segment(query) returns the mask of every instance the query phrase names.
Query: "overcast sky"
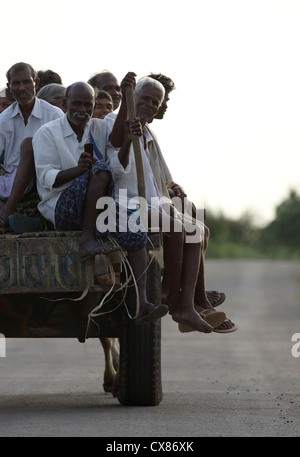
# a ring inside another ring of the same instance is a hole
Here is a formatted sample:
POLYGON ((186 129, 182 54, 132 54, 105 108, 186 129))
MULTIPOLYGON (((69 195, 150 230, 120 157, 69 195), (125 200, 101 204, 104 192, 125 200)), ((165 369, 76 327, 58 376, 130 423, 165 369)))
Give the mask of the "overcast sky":
POLYGON ((190 199, 196 203, 235 218, 247 211, 253 213, 258 224, 266 223, 274 217, 274 208, 287 196, 291 187, 300 193, 300 131, 299 53, 300 35, 300 0, 188 0, 184 2, 175 0, 136 0, 105 2, 97 0, 53 0, 49 2, 16 0, 1 5, 1 26, 2 46, 0 64, 0 88, 6 84, 5 72, 16 62, 23 61, 30 63, 38 70, 52 69, 60 74, 65 85, 80 80, 86 81, 94 72, 109 68, 120 80, 129 71, 136 71, 138 78, 152 72, 162 72, 174 80, 177 89, 171 94, 168 110, 163 121, 154 121, 152 127, 157 135, 174 180, 183 185, 190 199))

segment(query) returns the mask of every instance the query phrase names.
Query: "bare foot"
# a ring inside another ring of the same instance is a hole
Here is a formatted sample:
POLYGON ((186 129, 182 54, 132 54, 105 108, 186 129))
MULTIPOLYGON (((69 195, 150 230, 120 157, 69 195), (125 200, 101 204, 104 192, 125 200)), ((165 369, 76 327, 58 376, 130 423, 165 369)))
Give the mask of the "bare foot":
POLYGON ((95 255, 99 252, 100 253, 101 244, 95 238, 91 237, 86 237, 82 236, 80 241, 79 250, 79 255, 82 257, 95 255))
POLYGON ((85 238, 81 240, 79 248, 79 254, 83 259, 87 259, 93 257, 94 257, 99 254, 108 254, 111 252, 113 252, 121 249, 120 246, 101 242, 93 238, 89 238, 85 239, 85 238))
POLYGON ((174 311, 172 315, 172 319, 179 324, 179 330, 182 332, 197 331, 205 333, 212 333, 213 327, 203 320, 200 316, 195 310, 191 309, 192 310, 174 311))

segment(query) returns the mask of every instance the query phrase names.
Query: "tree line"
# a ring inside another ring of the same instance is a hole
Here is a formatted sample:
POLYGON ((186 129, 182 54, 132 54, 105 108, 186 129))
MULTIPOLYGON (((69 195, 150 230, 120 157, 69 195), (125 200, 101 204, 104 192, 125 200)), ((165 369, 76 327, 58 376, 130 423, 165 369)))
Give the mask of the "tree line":
POLYGON ((207 254, 207 258, 259 258, 282 259, 300 260, 300 196, 293 188, 289 193, 288 197, 276 207, 274 220, 261 228, 255 227, 253 215, 246 213, 238 219, 230 219, 221 213, 215 214, 209 209, 206 210, 206 224, 210 230, 210 239, 207 254))

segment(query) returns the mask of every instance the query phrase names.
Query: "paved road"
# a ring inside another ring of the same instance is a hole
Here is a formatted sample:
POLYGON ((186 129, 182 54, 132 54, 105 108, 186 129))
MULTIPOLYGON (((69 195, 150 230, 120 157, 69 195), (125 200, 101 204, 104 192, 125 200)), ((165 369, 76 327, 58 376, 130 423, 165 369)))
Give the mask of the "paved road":
POLYGON ((102 374, 104 360, 100 345, 96 340, 89 340, 83 345, 74 340, 7 340, 7 358, 0 358, 1 377, 0 392, 0 436, 21 436, 144 437, 222 437, 300 436, 300 395, 299 390, 300 358, 293 357, 291 350, 295 342, 291 341, 293 334, 300 333, 300 264, 295 262, 247 261, 222 261, 208 260, 206 270, 208 288, 219 288, 226 292, 228 300, 221 306, 239 326, 239 331, 229 335, 211 334, 207 335, 196 333, 180 334, 168 315, 163 319, 162 338, 162 370, 164 398, 160 405, 155 407, 123 407, 110 395, 105 395, 102 390, 102 374))

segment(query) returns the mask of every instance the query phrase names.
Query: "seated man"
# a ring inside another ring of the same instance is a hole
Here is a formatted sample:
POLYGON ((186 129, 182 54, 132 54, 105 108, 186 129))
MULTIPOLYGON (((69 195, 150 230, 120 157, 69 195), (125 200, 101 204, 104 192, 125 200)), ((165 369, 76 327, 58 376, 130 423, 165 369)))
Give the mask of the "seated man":
MULTIPOLYGON (((186 243, 186 227, 183 223, 181 218, 177 216, 169 202, 169 198, 163 206, 156 179, 152 171, 149 156, 148 143, 151 137, 144 128, 140 144, 145 178, 146 198, 149 209, 149 226, 153 228, 153 221, 158 224, 161 229, 166 230, 165 226, 170 225, 168 234, 170 243, 169 257, 168 258, 171 288, 168 297, 168 304, 173 320, 181 326, 187 327, 200 332, 210 333, 214 327, 210 324, 218 325, 226 318, 224 313, 211 310, 210 315, 202 316, 194 310, 194 297, 199 265, 199 261, 201 237, 201 227, 199 227, 199 236, 194 244, 186 243)), ((125 136, 123 145, 118 152, 108 146, 106 161, 114 173, 115 185, 115 194, 121 203, 132 205, 138 194, 138 179, 135 163, 135 155, 130 145, 130 138, 125 136), (127 198, 129 203, 123 200, 127 198)), ((162 102, 164 95, 164 87, 158 82, 148 78, 137 82, 135 93, 136 113, 143 125, 153 117, 162 102)))
MULTIPOLYGON (((172 198, 176 196, 180 198, 183 202, 183 206, 187 201, 185 192, 180 185, 174 183, 170 172, 165 162, 156 137, 148 125, 147 128, 153 138, 149 143, 150 158, 154 173, 157 178, 160 185, 160 189, 162 193, 167 192, 172 198), (165 189, 168 182, 168 190, 165 189)), ((204 224, 205 232, 205 236, 201 251, 199 272, 195 297, 195 309, 199 311, 206 307, 214 307, 219 305, 225 301, 225 294, 216 290, 206 291, 204 287, 205 282, 204 277, 204 259, 208 244, 209 234, 209 228, 204 224)), ((165 87, 165 96, 163 102, 154 117, 149 123, 154 119, 163 119, 168 107, 170 93, 175 89, 174 81, 170 78, 161 73, 153 73, 147 76, 160 82, 165 87)), ((219 327, 214 329, 215 332, 224 333, 229 333, 237 330, 237 326, 227 318, 219 327)), ((168 293, 168 274, 166 267, 162 285, 162 299, 165 303, 165 298, 168 293)), ((191 214, 195 219, 197 216, 197 210, 194 204, 190 204, 191 214)), ((164 254, 167 258, 168 246, 168 240, 165 236, 164 243, 164 254)), ((185 209, 189 206, 185 204, 185 209)), ((166 266, 169 264, 166 261, 166 266)))
POLYGON ((62 79, 60 75, 52 70, 48 69, 49 70, 40 70, 37 72, 37 76, 40 80, 39 85, 39 89, 40 89, 49 84, 53 83, 62 85, 62 79))
POLYGON ((108 114, 113 112, 113 102, 111 97, 109 93, 103 90, 99 90, 97 93, 94 112, 93 113, 93 117, 97 118, 102 119, 108 114))
MULTIPOLYGON (((165 162, 156 137, 147 124, 147 128, 153 139, 149 143, 150 159, 154 174, 158 182, 160 190, 163 195, 169 194, 171 198, 178 197, 182 200, 184 209, 190 208, 193 217, 197 219, 197 210, 194 204, 186 204, 187 200, 185 192, 180 185, 174 183, 170 172, 165 162)), ((200 258, 200 264, 196 290, 195 299, 195 309, 200 312, 204 308, 209 307, 209 308, 217 306, 225 301, 225 294, 215 290, 211 291, 206 291, 204 287, 205 282, 204 275, 204 260, 206 251, 208 246, 209 232, 208 226, 204 225, 205 231, 205 237, 202 246, 200 258)), ((160 82, 165 87, 165 97, 159 109, 149 124, 155 119, 160 120, 164 118, 168 105, 170 93, 175 89, 175 85, 172 79, 160 73, 156 74, 149 74, 148 76, 160 82)), ((237 326, 227 318, 219 327, 214 329, 215 332, 224 333, 228 333, 237 330, 237 326)), ((164 270, 164 276, 162 284, 162 301, 167 303, 167 298, 169 286, 168 273, 167 268, 168 262, 164 270)), ((164 237, 164 257, 168 258, 168 237, 164 237)))
MULTIPOLYGON (((113 102, 113 112, 107 114, 107 118, 115 122, 114 127, 115 127, 111 135, 111 140, 114 146, 121 147, 123 142, 124 130, 124 121, 127 116, 127 108, 126 99, 123 95, 123 89, 122 91, 123 80, 120 85, 116 77, 111 72, 107 70, 102 70, 104 71, 96 73, 89 78, 88 83, 97 91, 105 90, 111 97, 113 102), (117 109, 119 116, 115 113, 117 109)), ((137 75, 132 72, 128 72, 133 78, 137 75)))
MULTIPOLYGON (((53 120, 63 116, 63 112, 58 108, 49 104, 43 100, 37 99, 36 93, 39 83, 35 70, 29 64, 21 62, 14 65, 7 71, 7 85, 15 102, 2 113, 0 119, 0 152, 4 151, 3 162, 3 168, 0 177, 0 230, 4 232, 11 228, 18 231, 20 223, 19 215, 14 215, 16 207, 22 196, 27 194, 32 190, 34 183, 34 168, 31 144, 31 138, 42 125, 53 120)), ((38 228, 38 219, 24 218, 23 223, 26 232, 38 228)))
POLYGON ((89 78, 88 83, 93 87, 99 91, 104 90, 109 93, 113 101, 113 112, 119 108, 122 98, 122 92, 121 87, 115 76, 108 70, 101 71, 103 72, 96 73, 89 78))
POLYGON ((55 106, 59 107, 64 113, 65 111, 65 97, 66 87, 60 84, 52 83, 51 83, 42 87, 37 93, 37 97, 46 101, 52 105, 55 106))
POLYGON ((140 307, 137 317, 141 320, 151 320, 159 318, 166 314, 168 310, 166 305, 155 306, 148 302, 146 294, 146 276, 147 258, 146 249, 147 235, 144 231, 120 233, 118 229, 109 235, 115 242, 110 245, 102 243, 95 235, 96 221, 98 213, 97 202, 101 197, 113 195, 113 183, 111 171, 103 161, 96 158, 100 150, 104 155, 109 141, 109 132, 108 123, 99 119, 91 119, 95 102, 95 92, 89 84, 81 82, 77 82, 68 87, 66 93, 66 113, 63 117, 45 125, 34 135, 33 142, 34 158, 36 170, 37 187, 41 200, 38 207, 43 216, 52 222, 57 229, 68 230, 83 230, 79 246, 79 253, 83 261, 98 254, 104 254, 120 248, 119 245, 128 250, 128 259, 137 283, 140 307), (85 151, 85 145, 92 142, 94 146, 92 153, 85 151))
POLYGON ((11 95, 8 89, 9 88, 4 88, 0 89, 0 114, 14 102, 14 100, 11 95))

